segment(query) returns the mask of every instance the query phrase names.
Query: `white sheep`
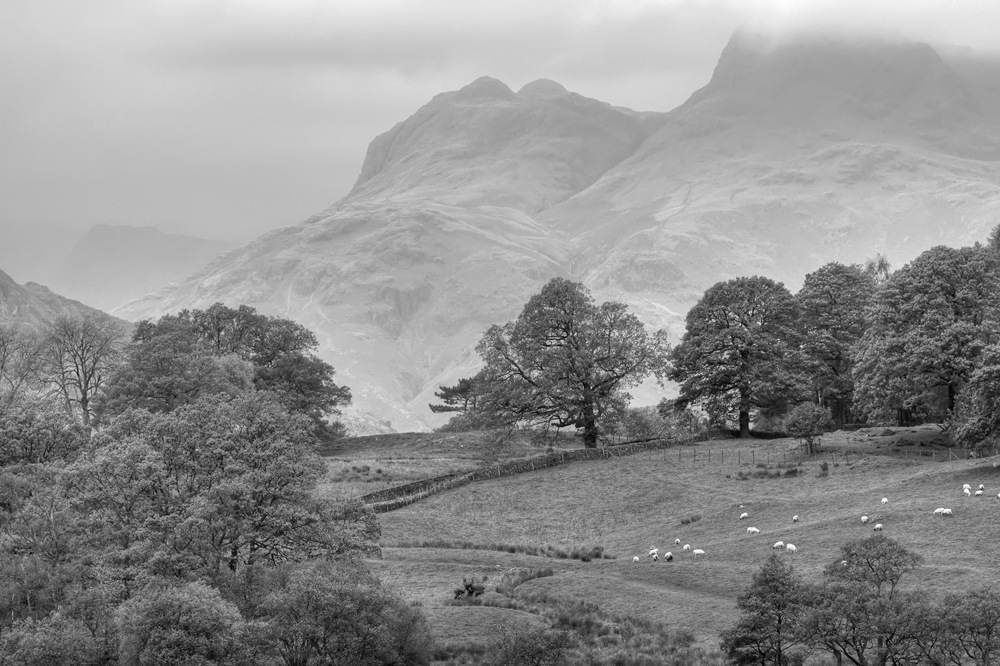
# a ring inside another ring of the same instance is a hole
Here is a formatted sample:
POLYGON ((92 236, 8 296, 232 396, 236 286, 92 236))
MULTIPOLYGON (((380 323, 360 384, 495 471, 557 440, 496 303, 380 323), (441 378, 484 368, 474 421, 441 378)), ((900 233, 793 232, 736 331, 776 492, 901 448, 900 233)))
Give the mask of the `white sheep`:
POLYGON ((978 489, 984 492, 985 488, 984 484, 979 484, 978 489))
POLYGON ((663 560, 668 562, 673 561, 674 558, 671 552, 667 551, 663 557, 663 560))
POLYGON ((967 487, 963 489, 964 494, 967 496, 971 496, 972 494, 971 489, 968 487, 967 487))
POLYGON ((783 548, 785 545, 783 541, 777 541, 772 547, 772 549, 776 549, 783 548))
POLYGON ((844 567, 845 567, 848 565, 848 561, 846 560, 841 560, 840 565, 844 567))
POLYGON ((690 551, 691 549, 691 548, 690 544, 684 544, 683 547, 683 551, 690 551))
POLYGON ((748 527, 747 529, 747 533, 753 535, 757 534, 761 531, 758 528, 754 527, 748 527))
POLYGON ((638 563, 640 560, 639 556, 634 556, 632 561, 634 562, 632 563, 638 563))
POLYGON ((793 553, 797 552, 797 547, 793 544, 789 543, 785 545, 785 551, 793 553))
POLYGON ((680 539, 678 538, 676 538, 674 544, 676 545, 680 545, 681 543, 680 539))
POLYGON ((655 562, 659 560, 659 558, 658 554, 654 554, 651 559, 655 562))
POLYGON ((984 491, 982 490, 977 490, 976 492, 975 490, 974 496, 979 497, 983 496, 984 491))
POLYGON ((945 509, 943 508, 938 508, 933 511, 934 515, 941 515, 944 513, 945 509))
POLYGON ((888 503, 888 498, 884 497, 880 500, 883 505, 888 503))
POLYGON ((697 557, 699 555, 704 555, 706 551, 699 549, 694 549, 692 552, 693 556, 697 557))
POLYGON ((877 532, 881 532, 883 528, 882 524, 880 523, 877 524, 876 523, 873 529, 877 532))
POLYGON ((794 523, 795 522, 799 522, 799 517, 798 515, 794 515, 792 519, 794 523))
POLYGON ((749 513, 747 512, 745 512, 741 514, 739 518, 741 520, 745 519, 749 517, 749 513))
POLYGON ((652 547, 651 548, 649 552, 648 551, 647 557, 655 557, 658 553, 658 548, 652 547))
POLYGON ((866 514, 861 517, 861 521, 863 524, 867 524, 869 520, 869 518, 866 514))
POLYGON ((953 514, 952 510, 950 508, 946 508, 942 510, 942 515, 947 516, 952 516, 953 514))

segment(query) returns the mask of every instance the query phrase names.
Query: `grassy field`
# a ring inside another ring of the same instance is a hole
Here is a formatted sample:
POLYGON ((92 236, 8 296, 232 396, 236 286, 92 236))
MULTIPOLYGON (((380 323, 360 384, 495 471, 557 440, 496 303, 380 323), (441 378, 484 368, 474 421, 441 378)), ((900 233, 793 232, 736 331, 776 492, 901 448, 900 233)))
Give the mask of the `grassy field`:
MULTIPOLYGON (((735 599, 779 540, 796 544, 798 553, 783 553, 807 579, 817 579, 845 542, 870 536, 873 528, 859 520, 865 514, 884 525, 884 533, 925 557, 923 566, 910 575, 908 585, 936 594, 996 583, 999 563, 994 547, 1000 537, 1000 470, 992 466, 993 459, 947 461, 936 428, 841 433, 825 439, 823 453, 798 465, 797 441, 782 439, 746 443, 730 440, 602 460, 579 462, 460 487, 381 516, 384 558, 371 563, 384 579, 410 601, 421 604, 439 638, 455 641, 482 634, 497 617, 519 611, 451 606, 452 591, 468 575, 498 580, 500 573, 515 567, 551 567, 556 575, 526 582, 523 589, 543 591, 556 598, 585 599, 612 613, 653 619, 693 633, 703 645, 717 645, 719 632, 737 618, 735 599), (601 545, 614 558, 586 562, 492 551, 395 546, 422 541, 445 541, 538 546, 547 544, 564 550, 601 545), (654 546, 674 553, 674 562, 653 562, 644 556, 654 546), (961 484, 986 485, 985 497, 965 498, 961 484), (674 544, 676 538, 706 552, 697 559, 674 544), (954 518, 931 515, 936 507, 952 507, 954 518), (749 525, 761 529, 758 536, 747 535, 749 525)), ((467 441, 431 444, 429 438, 404 456, 405 443, 382 448, 362 447, 333 459, 327 492, 336 493, 336 473, 361 461, 383 461, 394 454, 418 468, 434 454, 439 470, 482 458, 467 441)), ((390 473, 405 477, 404 466, 390 473)))

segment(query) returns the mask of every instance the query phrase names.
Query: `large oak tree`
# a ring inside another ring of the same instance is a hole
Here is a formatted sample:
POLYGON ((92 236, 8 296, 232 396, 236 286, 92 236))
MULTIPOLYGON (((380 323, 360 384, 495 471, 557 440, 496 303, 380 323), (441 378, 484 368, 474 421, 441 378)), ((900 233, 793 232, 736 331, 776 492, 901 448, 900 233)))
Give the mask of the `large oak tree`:
POLYGON ((673 351, 674 366, 670 377, 681 384, 677 405, 683 408, 690 404, 700 404, 718 421, 736 416, 742 437, 748 437, 751 413, 758 410, 779 409, 789 400, 801 396, 804 379, 801 370, 800 336, 796 329, 797 309, 791 293, 781 284, 764 277, 752 276, 718 283, 706 291, 702 298, 687 314, 686 330, 681 343, 673 351))
POLYGON ((530 299, 516 320, 488 328, 476 349, 485 362, 485 368, 476 378, 482 398, 476 401, 477 408, 508 424, 523 423, 579 427, 586 447, 596 447, 602 418, 622 410, 630 398, 627 390, 651 375, 662 376, 667 368, 669 347, 663 330, 650 334, 622 302, 607 302, 597 305, 587 289, 581 284, 555 277, 530 299))

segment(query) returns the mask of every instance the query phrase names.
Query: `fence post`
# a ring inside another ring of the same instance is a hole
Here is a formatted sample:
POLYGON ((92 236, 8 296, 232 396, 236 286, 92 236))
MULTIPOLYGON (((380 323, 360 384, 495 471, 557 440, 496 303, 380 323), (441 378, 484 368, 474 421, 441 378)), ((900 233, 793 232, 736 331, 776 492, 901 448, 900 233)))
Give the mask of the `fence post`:
POLYGON ((738 465, 741 465, 741 450, 738 450, 738 465))
POLYGON ((724 464, 724 449, 722 449, 721 452, 721 463, 724 464))
POLYGON ((693 449, 693 463, 696 463, 697 457, 697 449, 693 449))
POLYGON ((752 449, 751 451, 752 455, 752 459, 751 464, 754 465, 755 465, 755 449, 752 449))
POLYGON ((711 463, 711 449, 709 449, 708 452, 708 462, 711 463))

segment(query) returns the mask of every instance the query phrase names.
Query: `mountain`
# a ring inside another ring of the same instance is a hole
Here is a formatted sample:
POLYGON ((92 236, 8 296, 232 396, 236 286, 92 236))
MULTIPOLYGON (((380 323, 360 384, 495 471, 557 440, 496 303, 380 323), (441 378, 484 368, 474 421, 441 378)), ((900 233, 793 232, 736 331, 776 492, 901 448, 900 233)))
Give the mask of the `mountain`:
POLYGON ((14 325, 27 328, 39 329, 61 316, 93 317, 108 318, 107 314, 78 302, 59 295, 39 284, 30 281, 19 286, 6 272, 0 271, 0 325, 14 325))
POLYGON ((473 372, 479 362, 473 348, 485 327, 514 317, 530 295, 554 275, 584 281, 598 300, 623 299, 648 323, 680 336, 684 312, 715 282, 740 275, 767 274, 796 289, 805 274, 829 261, 860 262, 883 251, 896 266, 935 244, 964 244, 984 239, 1000 218, 1000 120, 992 65, 965 54, 944 57, 923 44, 783 39, 740 33, 727 44, 711 80, 680 107, 666 113, 638 113, 574 94, 552 81, 538 80, 515 92, 496 79, 482 78, 457 91, 442 94, 371 143, 356 186, 344 199, 299 225, 276 231, 218 259, 186 282, 116 311, 123 316, 142 317, 219 302, 252 304, 267 312, 293 318, 317 332, 324 354, 355 394, 354 429, 422 429, 437 422, 426 407, 437 386, 473 372))
POLYGON ((164 233, 153 227, 100 224, 93 227, 75 244, 56 269, 52 284, 56 291, 108 310, 161 288, 166 284, 179 282, 207 264, 217 255, 232 248, 233 244, 189 236, 164 233))

